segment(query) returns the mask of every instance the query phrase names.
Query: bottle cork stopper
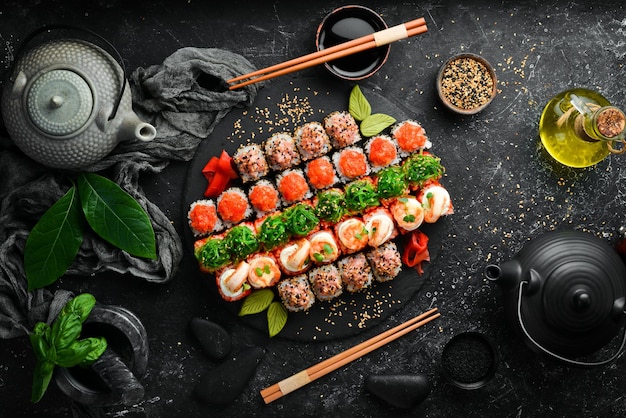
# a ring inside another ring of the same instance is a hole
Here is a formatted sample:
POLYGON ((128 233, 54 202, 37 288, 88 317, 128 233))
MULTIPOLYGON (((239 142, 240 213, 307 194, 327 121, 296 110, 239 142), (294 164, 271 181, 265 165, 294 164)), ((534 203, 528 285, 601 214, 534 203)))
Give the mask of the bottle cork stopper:
POLYGON ((597 117, 597 129, 605 138, 612 138, 621 134, 626 127, 626 118, 623 112, 616 108, 609 108, 602 111, 597 117))

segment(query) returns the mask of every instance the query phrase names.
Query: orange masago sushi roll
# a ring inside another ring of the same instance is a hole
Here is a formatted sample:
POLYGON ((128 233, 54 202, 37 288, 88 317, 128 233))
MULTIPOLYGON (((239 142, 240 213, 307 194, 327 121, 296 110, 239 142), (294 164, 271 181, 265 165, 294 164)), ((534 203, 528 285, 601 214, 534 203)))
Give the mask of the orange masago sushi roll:
POLYGON ((331 160, 327 156, 323 156, 310 161, 306 165, 305 172, 311 186, 318 190, 326 189, 336 184, 339 180, 337 176, 331 160))

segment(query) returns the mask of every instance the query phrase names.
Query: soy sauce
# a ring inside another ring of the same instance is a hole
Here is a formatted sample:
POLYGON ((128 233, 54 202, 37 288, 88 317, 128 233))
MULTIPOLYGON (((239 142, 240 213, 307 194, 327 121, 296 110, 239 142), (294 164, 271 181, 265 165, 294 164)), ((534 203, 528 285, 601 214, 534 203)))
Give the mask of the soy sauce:
MULTIPOLYGON (((319 40, 319 49, 323 49, 367 35, 375 32, 384 29, 379 22, 375 22, 371 18, 356 16, 347 16, 334 16, 328 19, 328 20, 321 30, 319 40)), ((348 77, 361 77, 366 75, 379 65, 381 64, 385 56, 386 47, 380 47, 328 62, 332 69, 341 75, 348 77)))

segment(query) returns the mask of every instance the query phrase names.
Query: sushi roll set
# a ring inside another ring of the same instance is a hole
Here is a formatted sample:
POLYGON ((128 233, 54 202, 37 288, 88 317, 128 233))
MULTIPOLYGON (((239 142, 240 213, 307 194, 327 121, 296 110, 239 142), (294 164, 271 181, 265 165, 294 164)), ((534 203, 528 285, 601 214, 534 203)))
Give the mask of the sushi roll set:
POLYGON ((214 274, 218 291, 225 301, 241 300, 255 289, 274 287, 287 310, 293 312, 307 311, 317 300, 324 302, 332 300, 345 292, 360 292, 378 282, 385 282, 396 278, 402 269, 401 256, 393 240, 400 235, 416 230, 425 222, 435 223, 440 217, 454 213, 450 195, 439 181, 445 172, 439 158, 426 151, 431 145, 419 123, 410 120, 395 124, 388 133, 365 139, 361 137, 357 123, 348 111, 331 113, 321 122, 307 122, 292 133, 275 133, 262 144, 247 144, 238 149, 232 160, 242 182, 241 186, 233 185, 225 190, 215 199, 203 199, 192 203, 188 212, 189 225, 197 239, 194 245, 194 254, 202 271, 214 274))

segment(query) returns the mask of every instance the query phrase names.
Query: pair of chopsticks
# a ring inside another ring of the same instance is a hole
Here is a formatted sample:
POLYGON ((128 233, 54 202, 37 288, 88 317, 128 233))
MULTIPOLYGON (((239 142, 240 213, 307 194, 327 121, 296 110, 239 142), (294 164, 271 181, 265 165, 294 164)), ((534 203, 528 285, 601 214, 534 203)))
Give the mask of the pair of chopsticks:
POLYGON ((414 20, 343 43, 297 58, 259 70, 227 80, 229 85, 229 90, 237 89, 251 84, 270 79, 304 69, 353 54, 377 47, 389 44, 393 42, 427 32, 427 27, 424 18, 414 20), (239 82, 246 79, 247 81, 239 82))
POLYGON ((264 389, 260 392, 266 404, 278 399, 287 394, 351 362, 412 331, 441 316, 436 307, 422 314, 363 342, 353 347, 287 378, 275 384, 264 389))

